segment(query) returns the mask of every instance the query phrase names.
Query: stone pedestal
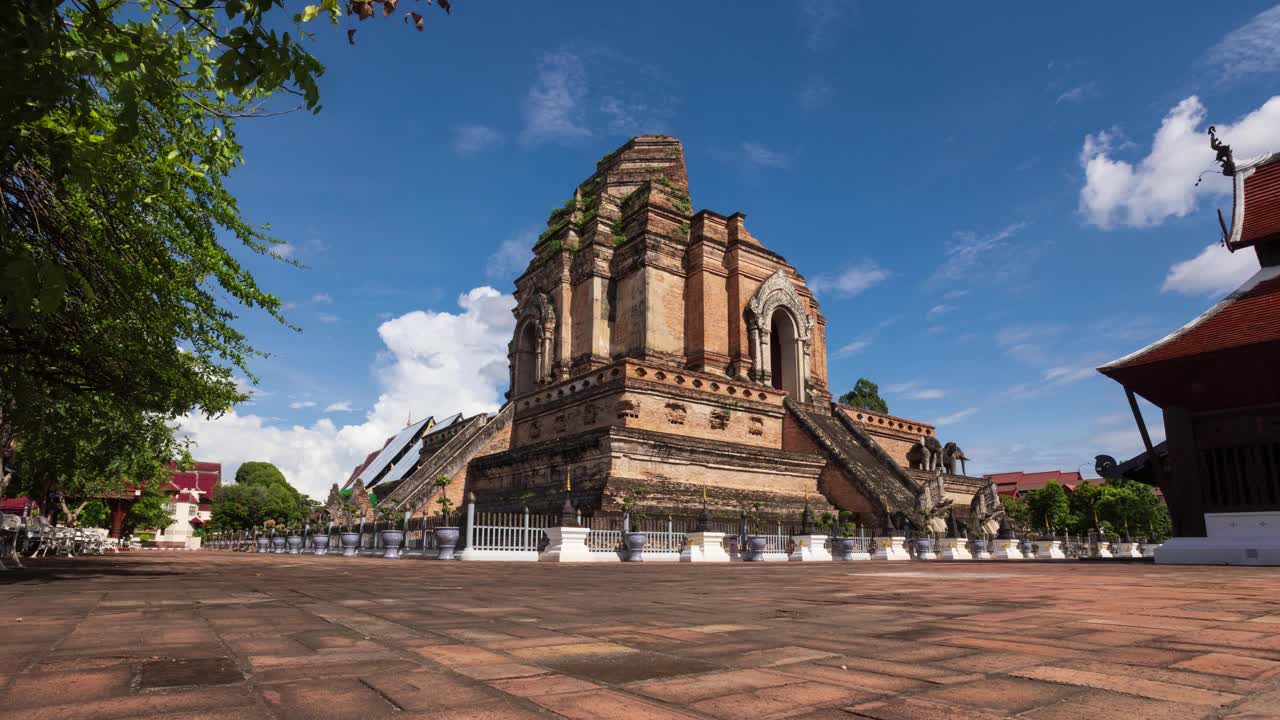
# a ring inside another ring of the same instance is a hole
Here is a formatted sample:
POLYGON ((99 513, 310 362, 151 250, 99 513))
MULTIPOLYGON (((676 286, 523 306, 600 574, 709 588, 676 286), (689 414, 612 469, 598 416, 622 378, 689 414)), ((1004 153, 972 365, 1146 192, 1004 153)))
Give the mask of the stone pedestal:
POLYGON ((799 535, 791 537, 796 547, 789 556, 789 561, 832 561, 832 554, 826 549, 825 545, 828 535, 799 535))
POLYGON ((1018 546, 1020 541, 1012 539, 996 539, 992 541, 993 545, 992 558, 1000 560, 1018 560, 1025 559, 1018 546))
POLYGON ((593 562, 593 557, 585 542, 591 529, 580 527, 552 527, 545 529, 549 543, 548 547, 538 556, 538 561, 549 562, 593 562))
POLYGON ((1113 558, 1114 556, 1110 550, 1110 543, 1104 541, 1097 543, 1094 557, 1101 558, 1113 558))
POLYGON ((679 562, 730 562, 730 556, 725 550, 722 544, 725 532, 696 532, 688 534, 688 544, 681 550, 679 562))
POLYGON ((1066 559, 1066 555, 1062 548, 1062 541, 1056 540, 1043 540, 1038 542, 1039 549, 1034 557, 1037 559, 1066 559))
POLYGON ((973 556, 966 547, 966 540, 962 538, 945 538, 941 540, 941 559, 954 561, 963 560, 972 560, 973 556))
POLYGON ((1138 543, 1134 542, 1122 542, 1116 544, 1116 548, 1115 557, 1124 558, 1141 558, 1143 556, 1138 543))
POLYGON ((910 556, 905 547, 905 536, 895 536, 893 537, 874 537, 875 549, 871 559, 894 561, 910 560, 910 556))
POLYGON ((1141 555, 1145 558, 1154 558, 1157 551, 1161 546, 1161 544, 1143 543, 1141 546, 1141 555))
POLYGON ((1154 555, 1156 563, 1167 564, 1280 565, 1280 512, 1270 511, 1231 513, 1205 513, 1206 537, 1173 537, 1155 548, 1154 555))
POLYGON ((975 545, 974 558, 978 560, 989 560, 993 558, 989 549, 990 543, 986 541, 980 543, 975 545))

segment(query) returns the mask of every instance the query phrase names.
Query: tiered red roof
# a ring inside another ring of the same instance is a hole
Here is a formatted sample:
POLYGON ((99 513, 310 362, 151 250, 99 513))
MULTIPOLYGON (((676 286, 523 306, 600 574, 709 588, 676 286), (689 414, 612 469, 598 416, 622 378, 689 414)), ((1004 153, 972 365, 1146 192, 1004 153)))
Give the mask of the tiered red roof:
POLYGON ((1016 497, 1024 492, 1041 489, 1052 481, 1056 481, 1069 492, 1082 484, 1101 482, 1101 479, 1084 479, 1078 471, 1055 471, 1048 471, 1027 473, 1021 472, 1009 472, 984 475, 985 479, 991 480, 995 485, 998 494, 1016 497))

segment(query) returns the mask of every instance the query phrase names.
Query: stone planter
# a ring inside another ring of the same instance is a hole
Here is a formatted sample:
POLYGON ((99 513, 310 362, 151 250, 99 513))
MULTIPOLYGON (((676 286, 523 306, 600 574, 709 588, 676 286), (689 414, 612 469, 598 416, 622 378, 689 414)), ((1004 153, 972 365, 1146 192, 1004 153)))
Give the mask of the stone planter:
POLYGON ((763 536, 749 536, 748 541, 749 553, 745 560, 746 561, 763 562, 766 549, 767 548, 768 538, 763 536))
POLYGON ((360 542, 360 534, 355 532, 341 532, 342 554, 345 557, 355 557, 358 553, 358 549, 360 542))
POLYGON ((403 544, 404 536, 404 532, 400 530, 383 530, 381 534, 384 550, 383 559, 396 559, 400 557, 400 549, 403 544))
POLYGON ((623 557, 623 561, 628 562, 639 562, 643 560, 642 551, 647 543, 647 534, 643 532, 629 532, 624 534, 624 542, 626 550, 623 557))
POLYGON ((984 539, 974 539, 972 542, 972 550, 973 556, 977 559, 991 559, 991 555, 987 548, 987 541, 984 539))
POLYGON ((856 546, 856 538, 839 537, 832 540, 832 547, 834 560, 847 561, 853 560, 856 546))
POLYGON ((327 554, 330 537, 326 534, 318 534, 312 536, 312 552, 316 555, 322 556, 327 554))
POLYGON ((261 553, 265 553, 270 552, 271 539, 265 536, 256 537, 256 552, 261 553))
POLYGON ((276 554, 282 554, 286 552, 286 539, 282 536, 274 536, 269 539, 271 540, 272 552, 276 554))
POLYGON ((289 554, 302 554, 303 538, 297 535, 291 535, 286 537, 286 541, 289 554))
POLYGON ((434 529, 434 534, 438 551, 437 560, 451 560, 455 559, 455 551, 459 538, 459 527, 439 527, 434 529))
POLYGON ((916 553, 914 559, 921 560, 936 560, 937 556, 933 548, 932 541, 926 538, 920 538, 913 541, 916 553))

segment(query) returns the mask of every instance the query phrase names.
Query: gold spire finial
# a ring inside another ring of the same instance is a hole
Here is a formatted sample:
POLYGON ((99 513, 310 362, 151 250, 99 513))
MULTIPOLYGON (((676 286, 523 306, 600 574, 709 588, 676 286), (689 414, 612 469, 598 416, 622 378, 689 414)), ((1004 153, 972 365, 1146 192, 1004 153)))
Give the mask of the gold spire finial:
POLYGON ((566 492, 571 491, 571 466, 568 466, 566 470, 566 479, 565 486, 566 492))

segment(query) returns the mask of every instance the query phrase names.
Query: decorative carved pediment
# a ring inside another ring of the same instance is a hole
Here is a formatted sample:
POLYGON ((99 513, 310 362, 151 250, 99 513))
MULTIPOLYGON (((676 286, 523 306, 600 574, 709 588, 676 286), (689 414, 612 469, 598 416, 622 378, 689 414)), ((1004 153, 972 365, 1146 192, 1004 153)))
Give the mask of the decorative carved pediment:
POLYGON ((544 337, 551 337, 555 331, 556 321, 554 307, 550 301, 543 292, 534 293, 524 304, 514 310, 517 317, 517 329, 527 321, 533 321, 540 335, 544 337))
POLYGON ((769 321, 777 307, 786 307, 797 321, 799 339, 807 343, 811 336, 813 324, 812 318, 806 313, 804 300, 797 291, 794 284, 787 276, 785 270, 779 269, 763 282, 749 301, 747 305, 749 323, 754 328, 765 332, 769 332, 769 321))

